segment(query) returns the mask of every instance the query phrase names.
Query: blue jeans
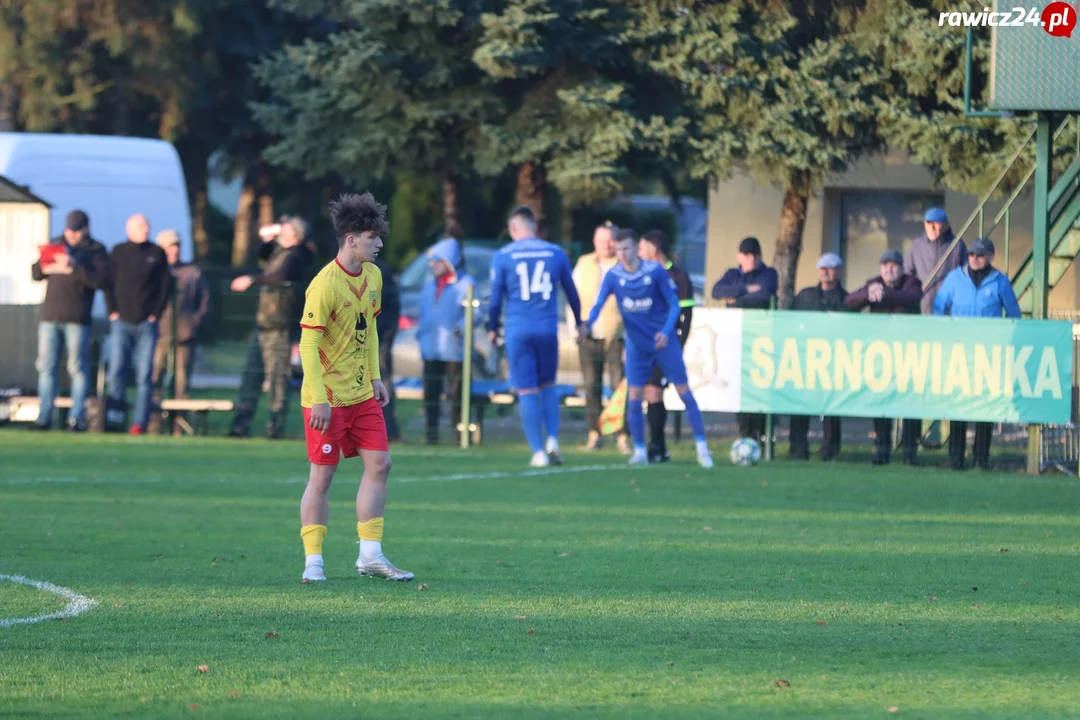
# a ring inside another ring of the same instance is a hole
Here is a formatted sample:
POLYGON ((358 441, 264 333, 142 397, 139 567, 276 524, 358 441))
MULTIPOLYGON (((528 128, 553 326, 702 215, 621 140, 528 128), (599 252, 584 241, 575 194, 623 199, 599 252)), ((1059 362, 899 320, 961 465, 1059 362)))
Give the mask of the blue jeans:
POLYGON ((137 324, 129 323, 119 319, 111 322, 109 341, 110 345, 110 357, 108 377, 108 396, 117 401, 124 401, 127 372, 133 357, 137 392, 135 408, 132 418, 132 425, 138 425, 145 429, 149 420, 153 391, 153 356, 158 337, 158 326, 156 322, 144 321, 137 324))
POLYGON ((59 367, 61 347, 66 346, 68 357, 67 368, 72 381, 71 391, 73 404, 68 421, 85 422, 85 401, 88 396, 90 364, 89 356, 90 326, 73 323, 39 322, 37 368, 38 374, 38 395, 40 401, 38 423, 42 425, 51 424, 57 387, 57 376, 59 367))

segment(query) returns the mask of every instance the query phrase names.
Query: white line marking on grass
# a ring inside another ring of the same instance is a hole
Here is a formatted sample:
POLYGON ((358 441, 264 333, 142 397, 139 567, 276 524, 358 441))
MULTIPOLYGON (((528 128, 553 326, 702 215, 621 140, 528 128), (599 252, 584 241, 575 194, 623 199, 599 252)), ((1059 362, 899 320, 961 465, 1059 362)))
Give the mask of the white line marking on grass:
MULTIPOLYGON (((390 483, 433 482, 441 482, 482 479, 515 478, 519 477, 524 478, 531 477, 624 469, 627 465, 621 464, 570 466, 513 471, 496 471, 484 473, 460 473, 445 475, 411 476, 397 477, 391 475, 390 483)), ((278 484, 304 484, 308 483, 308 478, 289 478, 273 481, 278 484)))
POLYGON ((6 581, 25 585, 69 599, 69 603, 63 610, 53 613, 21 618, 0 619, 0 628, 23 624, 31 624, 53 619, 74 617, 92 608, 98 604, 95 600, 79 594, 69 589, 46 582, 33 580, 26 577, 0 574, 0 581, 6 581))

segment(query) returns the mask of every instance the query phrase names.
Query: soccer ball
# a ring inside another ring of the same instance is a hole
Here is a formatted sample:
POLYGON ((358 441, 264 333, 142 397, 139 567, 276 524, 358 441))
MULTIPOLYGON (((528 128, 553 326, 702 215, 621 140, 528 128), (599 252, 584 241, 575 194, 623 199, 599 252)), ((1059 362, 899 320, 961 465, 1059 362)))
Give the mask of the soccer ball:
POLYGON ((751 466, 757 464, 761 456, 761 449, 759 443, 752 438, 744 437, 736 440, 732 445, 730 455, 732 463, 739 466, 751 466))

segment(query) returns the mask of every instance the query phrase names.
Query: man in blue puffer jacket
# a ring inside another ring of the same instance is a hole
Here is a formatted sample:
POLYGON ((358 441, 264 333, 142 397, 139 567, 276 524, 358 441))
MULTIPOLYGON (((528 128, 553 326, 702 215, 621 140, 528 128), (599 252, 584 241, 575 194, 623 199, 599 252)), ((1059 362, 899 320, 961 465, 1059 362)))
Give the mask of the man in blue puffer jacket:
POLYGON ((464 302, 467 289, 476 283, 464 270, 464 261, 459 242, 453 238, 446 238, 435 244, 427 253, 432 274, 423 287, 421 294, 417 332, 423 363, 427 443, 433 445, 438 443, 440 401, 445 380, 450 401, 452 427, 456 428, 460 421, 462 365, 465 350, 463 343, 465 320, 464 302))
MULTIPOLYGON (((947 275, 934 301, 933 314, 960 317, 1020 318, 1021 312, 1009 278, 992 267, 994 247, 989 238, 980 238, 974 242, 968 252, 967 267, 958 267, 947 275)), ((953 469, 964 470, 967 422, 963 421, 951 421, 949 451, 953 469)), ((976 422, 973 452, 975 468, 987 469, 992 430, 992 424, 988 422, 976 422)))

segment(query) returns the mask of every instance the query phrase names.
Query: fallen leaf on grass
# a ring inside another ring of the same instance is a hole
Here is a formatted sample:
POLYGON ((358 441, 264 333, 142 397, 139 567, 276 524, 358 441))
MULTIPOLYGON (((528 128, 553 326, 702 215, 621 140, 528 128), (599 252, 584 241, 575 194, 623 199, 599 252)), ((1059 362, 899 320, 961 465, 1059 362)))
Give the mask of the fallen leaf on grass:
POLYGON ((280 637, 279 633, 272 631, 265 633, 265 638, 267 639, 276 638, 280 637))
POLYGON ((199 670, 197 671, 204 674, 210 672, 210 666, 206 665, 199 665, 197 669, 199 670))
POLYGON ((897 706, 892 706, 888 708, 888 711, 894 713, 899 711, 899 707, 897 706))
POLYGON ((774 684, 777 687, 790 687, 791 683, 788 680, 780 678, 775 681, 774 684))
POLYGON ((187 706, 189 710, 197 711, 199 710, 199 706, 194 703, 192 703, 187 706))
POLYGON ((504 561, 502 559, 498 559, 496 563, 498 565, 504 565, 504 561))
POLYGON ((926 600, 927 599, 932 602, 937 602, 938 600, 939 599, 935 596, 926 596, 926 600))
POLYGON ((535 628, 530 628, 527 634, 530 635, 535 635, 535 628))
POLYGON ((238 691, 229 691, 228 696, 234 698, 239 698, 242 694, 238 691))
POLYGON ((819 621, 816 623, 820 626, 825 626, 827 622, 823 621, 819 621))
POLYGON ((526 616, 522 615, 515 615, 513 616, 515 620, 522 620, 526 619, 526 616))
POLYGON ((979 605, 973 603, 972 606, 973 609, 979 609, 979 605))
POLYGON ((563 552, 558 556, 563 557, 569 557, 571 554, 568 552, 563 552))
POLYGON ((713 528, 710 526, 706 526, 702 528, 705 531, 712 531, 713 528))
POLYGON ((422 583, 417 586, 418 591, 422 591, 430 589, 428 588, 430 587, 426 584, 422 583))

